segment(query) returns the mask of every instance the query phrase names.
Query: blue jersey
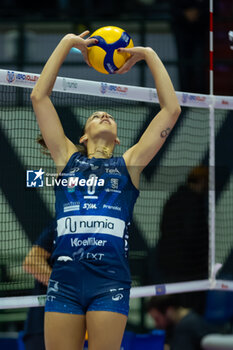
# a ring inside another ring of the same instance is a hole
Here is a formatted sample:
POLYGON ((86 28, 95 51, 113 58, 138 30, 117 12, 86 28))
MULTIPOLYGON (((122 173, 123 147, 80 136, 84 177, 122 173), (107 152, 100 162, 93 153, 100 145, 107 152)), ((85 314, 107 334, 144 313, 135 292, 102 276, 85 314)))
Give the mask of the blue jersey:
POLYGON ((55 269, 57 263, 61 266, 68 266, 77 268, 81 266, 91 270, 97 275, 117 281, 130 283, 131 279, 128 263, 128 231, 132 215, 134 205, 138 196, 139 192, 132 183, 126 166, 123 157, 113 157, 109 159, 88 158, 77 152, 72 155, 61 175, 57 178, 55 187, 56 201, 57 236, 55 247, 52 258, 55 269))

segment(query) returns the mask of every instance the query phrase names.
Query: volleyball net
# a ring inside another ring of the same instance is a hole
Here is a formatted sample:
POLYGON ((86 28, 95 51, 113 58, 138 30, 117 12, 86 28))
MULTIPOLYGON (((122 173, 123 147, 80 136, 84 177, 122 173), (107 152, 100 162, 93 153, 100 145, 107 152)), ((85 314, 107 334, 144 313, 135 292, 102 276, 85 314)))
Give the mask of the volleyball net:
MULTIPOLYGON (((130 251, 129 258, 132 277, 131 298, 165 294, 214 289, 233 290, 233 268, 231 269, 233 237, 231 233, 232 223, 233 188, 232 167, 230 154, 232 139, 231 131, 233 124, 233 97, 204 95, 181 92, 176 92, 182 108, 180 119, 161 150, 142 173, 140 185, 140 196, 136 204, 130 231, 130 251)), ((45 300, 44 295, 34 295, 34 278, 23 270, 23 263, 25 258, 45 227, 55 215, 54 208, 53 174, 56 173, 52 159, 42 153, 36 140, 40 132, 35 118, 30 99, 31 90, 39 77, 37 74, 13 71, 0 70, 0 142, 1 146, 0 205, 0 308, 11 308, 37 306, 42 305, 45 300), (44 173, 43 182, 33 183, 30 176, 41 168, 44 173)), ((159 106, 156 89, 89 81, 58 77, 51 97, 60 117, 66 135, 77 144, 86 120, 95 110, 104 110, 114 116, 118 125, 118 135, 121 142, 115 149, 115 156, 122 155, 127 148, 136 143, 147 126, 159 110, 159 106)))

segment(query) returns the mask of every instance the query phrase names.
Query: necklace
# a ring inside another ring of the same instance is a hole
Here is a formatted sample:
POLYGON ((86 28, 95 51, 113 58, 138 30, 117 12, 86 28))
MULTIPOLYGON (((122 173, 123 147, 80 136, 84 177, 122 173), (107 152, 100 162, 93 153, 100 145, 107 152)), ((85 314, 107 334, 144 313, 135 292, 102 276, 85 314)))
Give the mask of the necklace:
POLYGON ((95 154, 97 152, 101 153, 105 156, 109 158, 113 155, 112 154, 111 151, 110 153, 108 147, 103 146, 102 148, 98 148, 98 146, 95 150, 95 152, 91 153, 88 154, 88 157, 95 154))

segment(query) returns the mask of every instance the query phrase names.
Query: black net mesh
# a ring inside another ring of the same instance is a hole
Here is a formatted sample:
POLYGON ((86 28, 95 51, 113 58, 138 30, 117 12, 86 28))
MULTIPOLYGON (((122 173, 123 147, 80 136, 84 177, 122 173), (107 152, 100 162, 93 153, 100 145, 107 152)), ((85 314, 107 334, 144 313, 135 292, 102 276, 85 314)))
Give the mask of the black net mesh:
MULTIPOLYGON (((140 187, 140 196, 135 207, 130 236, 130 262, 133 286, 156 284, 204 279, 208 277, 208 192, 209 126, 209 113, 207 109, 183 107, 180 119, 161 150, 142 173, 140 187)), ((31 295, 34 282, 33 277, 23 271, 22 265, 25 257, 43 229, 54 216, 54 196, 53 187, 30 188, 26 186, 26 170, 38 170, 42 168, 45 173, 56 173, 52 160, 41 152, 40 147, 36 142, 39 131, 30 101, 30 89, 22 89, 11 86, 1 86, 0 115, 0 128, 1 158, 0 223, 1 227, 0 240, 0 296, 31 295)), ((139 140, 140 136, 159 109, 159 105, 125 100, 54 92, 52 97, 66 134, 73 142, 77 144, 86 120, 93 111, 104 110, 114 116, 118 125, 118 133, 121 143, 115 150, 115 156, 122 155, 124 151, 139 140)), ((225 190, 223 204, 217 207, 217 258, 223 261, 229 248, 231 222, 229 210, 231 200, 230 191, 225 190), (225 240, 223 240, 221 230, 224 230, 225 240)), ((216 126, 216 135, 227 117, 228 111, 216 111, 216 119, 221 120, 216 126)))

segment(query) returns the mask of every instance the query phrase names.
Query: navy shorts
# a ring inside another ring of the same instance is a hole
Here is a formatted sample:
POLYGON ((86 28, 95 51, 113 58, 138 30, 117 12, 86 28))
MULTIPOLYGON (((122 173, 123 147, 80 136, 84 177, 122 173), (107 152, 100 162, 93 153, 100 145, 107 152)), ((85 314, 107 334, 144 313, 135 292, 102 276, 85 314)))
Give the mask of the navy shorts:
MULTIPOLYGON (((120 313, 128 316, 129 308, 130 286, 122 284, 122 283, 104 278, 92 272, 88 271, 82 267, 81 269, 73 274, 66 273, 65 278, 61 278, 61 274, 58 270, 54 269, 49 282, 45 307, 45 312, 56 312, 74 314, 84 315, 89 311, 108 311, 120 313)), ((62 274, 64 277, 64 270, 62 274)))

